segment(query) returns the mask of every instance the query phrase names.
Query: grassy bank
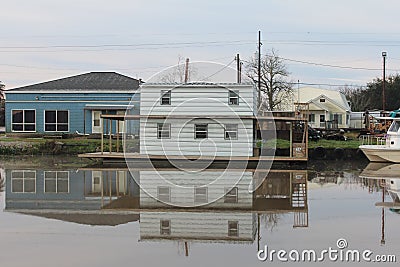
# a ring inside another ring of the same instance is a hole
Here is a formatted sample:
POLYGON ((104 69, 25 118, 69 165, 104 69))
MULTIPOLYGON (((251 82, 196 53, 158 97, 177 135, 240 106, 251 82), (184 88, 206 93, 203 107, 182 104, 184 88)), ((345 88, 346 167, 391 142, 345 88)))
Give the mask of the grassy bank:
MULTIPOLYGON (((312 148, 321 147, 328 148, 326 149, 333 148, 354 149, 358 149, 360 142, 358 139, 353 139, 345 141, 328 140, 324 139, 320 139, 319 141, 309 141, 308 143, 308 147, 312 149, 312 148)), ((290 142, 287 140, 281 139, 277 139, 275 140, 270 140, 266 142, 262 145, 262 147, 267 148, 273 148, 276 143, 276 148, 282 149, 286 149, 290 148, 290 142)), ((260 142, 258 142, 257 145, 260 146, 260 142)))
MULTIPOLYGON (((82 153, 87 153, 100 151, 101 145, 101 139, 72 138, 70 139, 56 139, 34 138, 14 138, 16 137, 9 138, 1 135, 0 140, 0 155, 42 155, 72 154, 74 155, 82 153)), ((131 150, 138 146, 138 140, 130 140, 129 143, 131 150)), ((105 139, 104 146, 104 151, 109 151, 109 141, 105 139)), ((117 143, 116 140, 112 140, 112 151, 116 151, 116 147, 117 143)), ((122 151, 122 142, 120 142, 120 151, 122 151)))

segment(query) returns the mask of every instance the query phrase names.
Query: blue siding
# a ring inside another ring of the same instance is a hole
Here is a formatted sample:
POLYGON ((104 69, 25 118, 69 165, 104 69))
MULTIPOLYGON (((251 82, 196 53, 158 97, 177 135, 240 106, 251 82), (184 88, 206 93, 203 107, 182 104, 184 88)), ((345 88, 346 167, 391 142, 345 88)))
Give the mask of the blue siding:
MULTIPOLYGON (((120 93, 36 93, 16 93, 8 92, 6 95, 6 106, 5 110, 6 126, 6 132, 11 132, 11 118, 12 110, 27 109, 31 109, 36 110, 36 132, 40 133, 44 133, 44 110, 69 110, 69 133, 81 132, 92 133, 92 112, 89 110, 84 111, 85 106, 89 105, 128 105, 131 101, 134 106, 130 113, 138 116, 140 109, 139 105, 140 98, 140 94, 120 93), (86 118, 86 126, 83 125, 86 118)), ((130 132, 139 134, 139 121, 131 123, 132 127, 130 132)), ((116 129, 116 125, 114 122, 113 129, 116 129)), ((115 112, 110 111, 109 114, 115 114, 115 112)))

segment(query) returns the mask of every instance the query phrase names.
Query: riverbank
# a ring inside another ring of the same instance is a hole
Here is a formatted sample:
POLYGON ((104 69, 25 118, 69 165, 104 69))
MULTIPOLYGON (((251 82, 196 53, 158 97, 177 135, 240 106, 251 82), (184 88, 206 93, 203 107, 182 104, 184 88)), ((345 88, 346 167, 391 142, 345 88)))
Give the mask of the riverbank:
MULTIPOLYGON (((0 154, 3 155, 62 155, 60 154, 75 155, 85 153, 98 152, 101 148, 101 140, 99 139, 76 138, 62 139, 36 138, 24 138, 0 136, 0 154)), ((132 147, 138 147, 139 140, 133 140, 129 142, 132 147)), ((107 140, 104 144, 104 150, 109 151, 109 141, 107 140)), ((116 140, 112 140, 112 148, 115 152, 117 143, 116 140)), ((122 151, 122 145, 119 141, 120 148, 122 151)))
MULTIPOLYGON (((99 152, 101 148, 101 139, 90 139, 81 137, 62 139, 35 138, 9 137, 4 136, 0 136, 0 155, 59 155, 63 154, 72 155, 87 153, 99 152)), ((361 143, 357 140, 349 140, 345 141, 325 140, 324 139, 317 141, 309 141, 309 159, 325 159, 329 160, 352 159, 362 159, 366 156, 357 148, 361 143)), ((278 140, 276 146, 276 156, 282 156, 289 155, 289 143, 285 140, 278 140)), ((129 140, 130 151, 134 152, 138 152, 139 143, 139 139, 129 140)), ((109 141, 104 142, 104 151, 109 151, 109 141)), ((116 151, 117 140, 112 140, 112 150, 116 151)), ((122 152, 122 145, 120 141, 120 149, 122 152)))

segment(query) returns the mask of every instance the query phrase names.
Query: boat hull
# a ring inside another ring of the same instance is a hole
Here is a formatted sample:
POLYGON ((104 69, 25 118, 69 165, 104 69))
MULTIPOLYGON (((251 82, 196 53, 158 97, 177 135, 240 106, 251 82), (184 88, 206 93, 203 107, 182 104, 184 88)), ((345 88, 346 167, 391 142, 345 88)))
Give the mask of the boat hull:
POLYGON ((400 148, 390 148, 386 146, 382 145, 383 146, 377 145, 363 145, 359 147, 370 161, 375 162, 385 162, 400 163, 400 148))

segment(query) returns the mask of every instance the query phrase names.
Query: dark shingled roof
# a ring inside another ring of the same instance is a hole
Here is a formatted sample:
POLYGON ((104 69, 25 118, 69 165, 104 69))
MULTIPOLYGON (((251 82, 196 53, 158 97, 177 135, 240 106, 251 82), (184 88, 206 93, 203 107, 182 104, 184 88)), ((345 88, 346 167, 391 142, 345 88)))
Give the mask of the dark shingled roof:
POLYGON ((15 88, 6 91, 35 91, 48 90, 77 91, 95 91, 130 90, 135 90, 139 88, 139 80, 114 72, 92 72, 59 79, 36 84, 15 88))

